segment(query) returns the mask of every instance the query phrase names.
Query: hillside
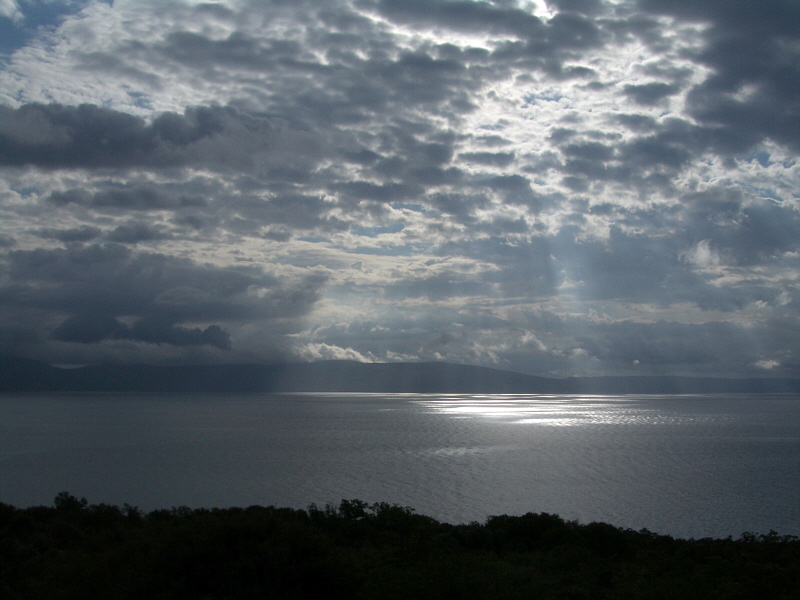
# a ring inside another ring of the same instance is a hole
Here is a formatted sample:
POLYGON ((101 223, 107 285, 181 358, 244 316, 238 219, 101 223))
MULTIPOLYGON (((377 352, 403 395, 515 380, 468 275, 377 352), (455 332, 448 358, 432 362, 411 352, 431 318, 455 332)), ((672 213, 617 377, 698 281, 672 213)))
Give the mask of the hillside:
POLYGON ((362 392, 385 393, 480 393, 509 394, 739 393, 800 393, 800 379, 737 379, 674 377, 598 377, 558 379, 540 377, 482 367, 441 363, 362 363, 345 361, 260 365, 196 365, 174 366, 130 365, 100 365, 66 369, 27 359, 3 356, 0 360, 0 392, 158 392, 181 393, 216 392, 362 392))

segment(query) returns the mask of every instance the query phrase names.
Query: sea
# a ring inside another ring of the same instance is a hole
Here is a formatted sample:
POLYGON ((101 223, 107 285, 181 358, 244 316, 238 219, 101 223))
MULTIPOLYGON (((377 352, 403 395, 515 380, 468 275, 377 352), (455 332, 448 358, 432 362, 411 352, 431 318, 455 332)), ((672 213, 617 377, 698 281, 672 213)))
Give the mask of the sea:
POLYGON ((789 395, 597 395, 325 394, 214 395, 120 394, 0 395, 0 502, 20 507, 51 505, 58 492, 66 491, 93 504, 131 505, 146 511, 163 508, 268 505, 298 508, 336 506, 343 498, 397 504, 448 523, 484 522, 489 516, 546 512, 583 523, 596 521, 685 538, 740 536, 743 532, 800 535, 800 397, 789 395))

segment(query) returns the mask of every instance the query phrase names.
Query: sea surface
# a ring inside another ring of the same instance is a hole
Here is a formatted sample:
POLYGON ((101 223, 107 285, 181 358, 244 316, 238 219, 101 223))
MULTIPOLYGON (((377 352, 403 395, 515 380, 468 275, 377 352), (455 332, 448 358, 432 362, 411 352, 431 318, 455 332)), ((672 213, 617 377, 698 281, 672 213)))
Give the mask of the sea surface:
POLYGON ((22 507, 51 503, 61 490, 97 503, 127 504, 147 510, 177 506, 204 507, 271 505, 301 508, 352 499, 399 504, 449 523, 482 522, 490 515, 548 512, 585 523, 598 521, 682 537, 737 537, 744 532, 800 535, 800 398, 787 395, 607 396, 348 394, 218 395, 163 395, 98 394, 94 395, 0 395, 0 502, 22 507))

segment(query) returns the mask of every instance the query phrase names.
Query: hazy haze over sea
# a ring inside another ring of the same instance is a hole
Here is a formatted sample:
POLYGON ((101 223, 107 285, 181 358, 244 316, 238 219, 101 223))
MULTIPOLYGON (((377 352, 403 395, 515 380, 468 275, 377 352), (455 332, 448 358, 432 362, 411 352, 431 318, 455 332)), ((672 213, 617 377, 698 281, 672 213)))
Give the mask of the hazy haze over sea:
POLYGON ((353 498, 407 505, 426 515, 453 522, 482 521, 487 515, 549 512, 584 522, 599 520, 621 526, 691 537, 738 535, 746 531, 800 534, 800 400, 790 396, 517 396, 329 394, 197 396, 95 395, 5 396, 0 399, 0 501, 17 505, 49 504, 62 489, 95 503, 130 504, 146 510, 175 506, 243 506, 255 504, 301 507, 353 498))

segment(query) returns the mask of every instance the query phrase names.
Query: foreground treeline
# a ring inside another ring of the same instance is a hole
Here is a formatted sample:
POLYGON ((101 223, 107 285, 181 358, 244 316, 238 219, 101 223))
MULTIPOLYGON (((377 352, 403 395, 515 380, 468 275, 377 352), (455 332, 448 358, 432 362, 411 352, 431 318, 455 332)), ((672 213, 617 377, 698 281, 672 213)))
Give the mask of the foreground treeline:
POLYGON ((337 507, 294 509, 263 507, 199 510, 181 508, 144 513, 128 506, 91 505, 62 492, 51 507, 17 508, 0 503, 0 599, 246 599, 283 598, 346 599, 593 598, 800 598, 800 538, 789 536, 745 534, 736 540, 681 540, 644 531, 623 530, 601 523, 582 525, 547 514, 492 517, 484 524, 449 525, 395 505, 344 501, 337 507))

